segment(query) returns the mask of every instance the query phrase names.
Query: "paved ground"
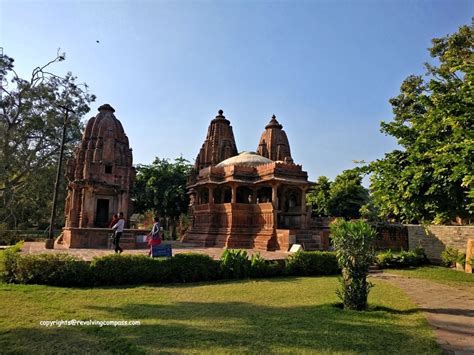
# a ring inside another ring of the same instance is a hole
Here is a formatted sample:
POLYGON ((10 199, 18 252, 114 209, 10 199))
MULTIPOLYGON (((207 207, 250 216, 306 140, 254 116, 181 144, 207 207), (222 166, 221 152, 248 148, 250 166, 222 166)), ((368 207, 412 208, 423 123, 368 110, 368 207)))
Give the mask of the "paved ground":
MULTIPOLYGON (((112 249, 69 249, 55 245, 55 249, 45 249, 44 242, 25 242, 21 252, 24 254, 57 253, 67 253, 76 256, 85 260, 92 260, 93 257, 107 255, 115 253, 112 249)), ((210 255, 213 259, 219 259, 225 249, 219 248, 212 248, 196 247, 190 244, 182 243, 178 241, 165 241, 164 244, 171 244, 172 246, 173 255, 180 253, 202 253, 210 255)), ((270 260, 285 259, 289 254, 288 252, 280 251, 268 252, 270 251, 256 251, 250 249, 246 251, 251 255, 259 252, 263 258, 270 260)), ((147 249, 132 249, 130 250, 124 250, 123 254, 141 254, 146 255, 148 251, 147 249)))
POLYGON ((474 354, 474 293, 466 290, 429 281, 380 272, 370 275, 373 277, 389 281, 402 289, 418 306, 425 314, 430 325, 435 328, 435 332, 438 342, 447 354, 463 355, 474 354))

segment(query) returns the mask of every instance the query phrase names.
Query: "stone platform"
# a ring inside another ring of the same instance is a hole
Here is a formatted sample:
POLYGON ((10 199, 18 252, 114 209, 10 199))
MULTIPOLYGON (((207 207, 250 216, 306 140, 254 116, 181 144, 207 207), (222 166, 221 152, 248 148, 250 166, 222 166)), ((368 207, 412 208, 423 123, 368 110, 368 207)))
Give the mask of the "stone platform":
MULTIPOLYGON (((45 253, 50 254, 59 253, 63 253, 75 256, 84 260, 91 261, 94 257, 98 257, 113 254, 115 250, 106 248, 68 248, 65 246, 55 245, 55 249, 46 249, 43 242, 25 242, 21 252, 23 254, 41 254, 45 253)), ((164 244, 171 244, 173 255, 181 253, 197 253, 206 254, 217 260, 220 258, 225 249, 221 248, 205 247, 198 247, 177 241, 164 241, 164 244)), ((258 253, 264 258, 268 260, 279 260, 284 259, 291 253, 282 251, 260 251, 253 249, 246 249, 249 255, 252 255, 258 253)), ((122 254, 147 255, 149 249, 127 249, 122 254)))

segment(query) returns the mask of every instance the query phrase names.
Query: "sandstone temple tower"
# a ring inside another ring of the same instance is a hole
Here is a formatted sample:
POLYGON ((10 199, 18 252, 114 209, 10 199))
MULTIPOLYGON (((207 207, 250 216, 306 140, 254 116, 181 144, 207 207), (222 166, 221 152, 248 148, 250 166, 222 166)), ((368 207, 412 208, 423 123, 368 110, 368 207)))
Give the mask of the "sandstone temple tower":
POLYGON ((274 161, 283 161, 291 163, 293 162, 291 155, 289 142, 286 133, 282 128, 284 127, 276 120, 276 115, 273 115, 271 120, 265 127, 265 131, 262 133, 257 152, 260 155, 274 161))
POLYGON ((232 128, 229 121, 223 115, 223 111, 219 110, 217 116, 211 121, 206 138, 202 146, 196 159, 195 165, 196 171, 209 166, 213 166, 228 158, 229 158, 238 154, 232 128))
POLYGON ((115 110, 107 103, 98 108, 99 113, 88 121, 80 146, 76 148, 74 159, 67 162, 68 192, 65 209, 66 218, 64 236, 67 241, 71 242, 70 238, 74 239, 74 229, 79 228, 101 228, 108 227, 113 214, 122 211, 127 221, 130 213, 130 194, 136 170, 132 166, 132 150, 129 146, 129 142, 121 123, 114 115, 115 110))

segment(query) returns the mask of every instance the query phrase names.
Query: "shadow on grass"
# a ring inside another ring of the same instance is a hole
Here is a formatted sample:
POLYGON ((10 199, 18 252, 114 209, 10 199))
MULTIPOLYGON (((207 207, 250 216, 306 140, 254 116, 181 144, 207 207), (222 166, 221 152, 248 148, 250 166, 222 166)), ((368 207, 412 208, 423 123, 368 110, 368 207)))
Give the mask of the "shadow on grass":
POLYGON ((130 304, 120 307, 108 307, 90 306, 91 314, 106 314, 105 319, 126 320, 141 320, 141 326, 129 327, 16 328, 0 335, 0 347, 20 352, 32 347, 39 352, 68 352, 71 347, 87 352, 190 352, 260 352, 264 353, 281 352, 327 352, 374 353, 438 353, 439 349, 433 339, 418 330, 426 326, 422 318, 410 315, 417 310, 399 311, 384 307, 375 307, 376 312, 357 312, 338 309, 331 304, 291 307, 272 307, 239 302, 178 302, 171 304, 130 304), (401 322, 401 317, 411 317, 410 321, 401 322))
POLYGON ((423 307, 425 308, 420 308, 419 310, 424 312, 437 314, 456 315, 470 317, 474 317, 474 310, 465 309, 447 308, 429 308, 423 307))

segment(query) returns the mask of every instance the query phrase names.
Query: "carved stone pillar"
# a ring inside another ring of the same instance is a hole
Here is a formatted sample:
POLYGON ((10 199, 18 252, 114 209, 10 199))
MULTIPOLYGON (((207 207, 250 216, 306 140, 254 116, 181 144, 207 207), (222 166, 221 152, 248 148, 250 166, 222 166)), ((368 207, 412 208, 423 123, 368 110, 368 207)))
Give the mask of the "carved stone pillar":
POLYGON ((213 186, 209 186, 208 188, 209 194, 209 204, 212 205, 214 204, 214 188, 213 186))
POLYGON ((274 228, 278 228, 278 184, 272 184, 272 195, 273 215, 273 224, 274 228))
POLYGON ((236 203, 237 199, 237 186, 233 184, 231 187, 232 191, 231 203, 236 203))

